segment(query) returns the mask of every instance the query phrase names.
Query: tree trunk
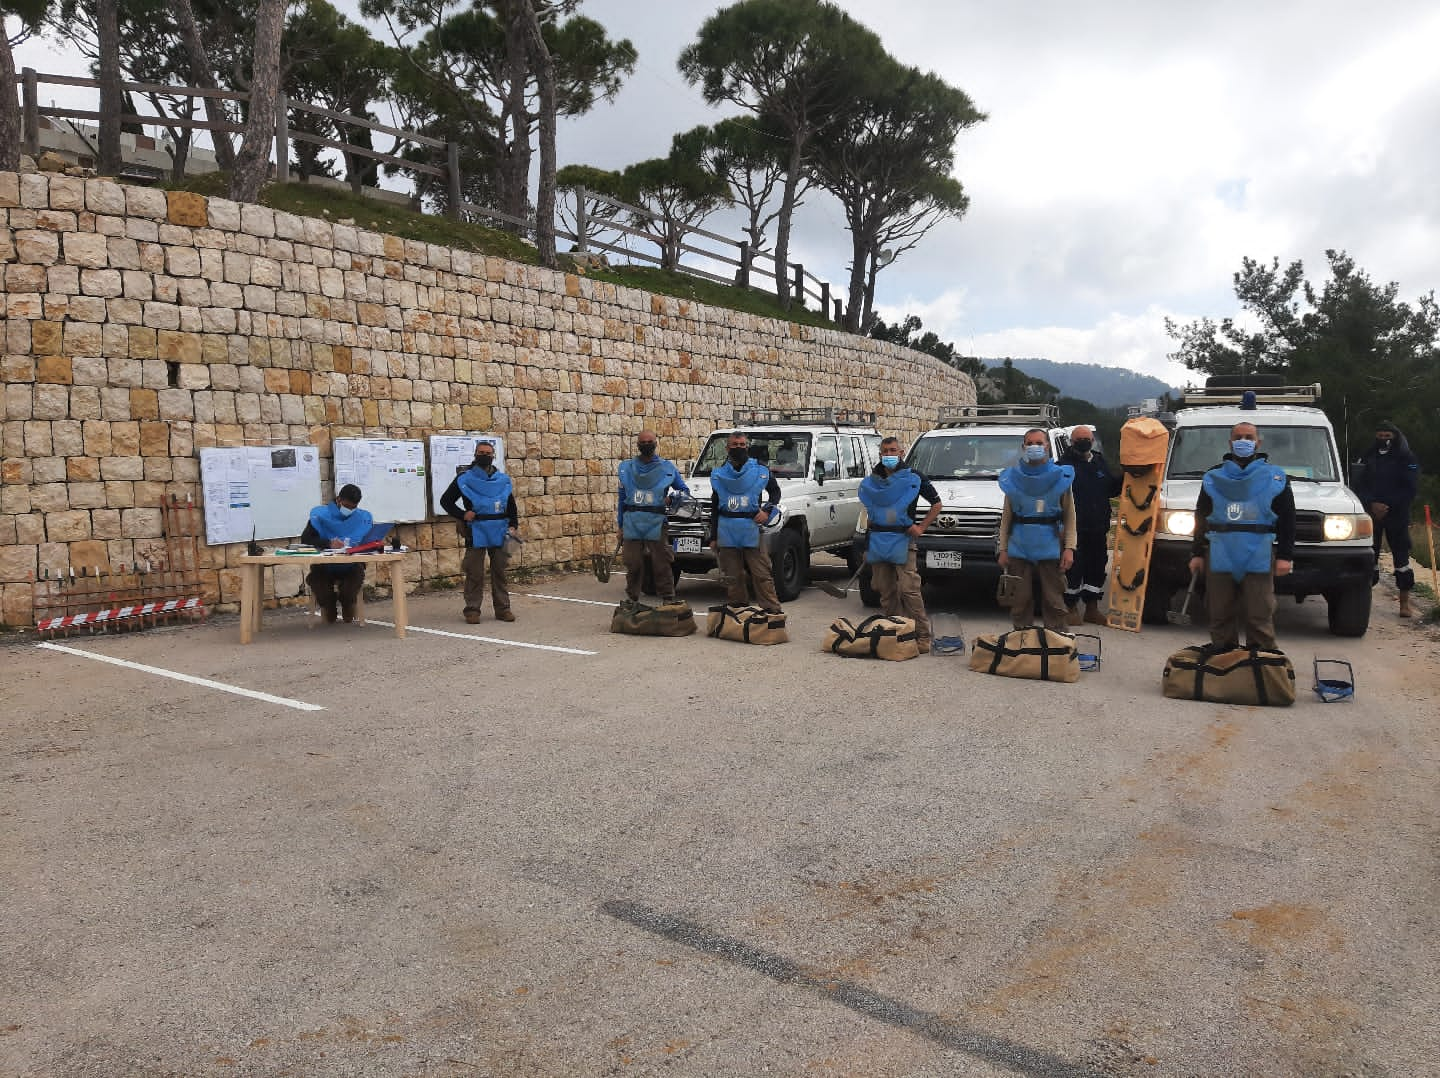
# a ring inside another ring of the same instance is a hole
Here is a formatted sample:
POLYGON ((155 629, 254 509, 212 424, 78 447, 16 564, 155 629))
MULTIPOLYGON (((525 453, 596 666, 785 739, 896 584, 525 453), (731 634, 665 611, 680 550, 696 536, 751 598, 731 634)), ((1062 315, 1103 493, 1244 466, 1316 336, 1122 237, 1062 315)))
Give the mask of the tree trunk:
POLYGON ((169 130, 173 142, 171 178, 171 182, 178 185, 184 180, 190 147, 193 136, 193 129, 186 129, 169 130))
POLYGON ((121 87, 118 0, 96 0, 96 17, 98 52, 99 106, 98 136, 99 156, 96 169, 101 175, 116 176, 120 171, 123 163, 120 141, 124 97, 121 87))
POLYGON ((13 54, 7 34, 0 30, 0 87, 9 87, 8 92, 0 93, 0 171, 16 172, 19 168, 23 138, 21 113, 16 92, 16 73, 13 54))
POLYGON ((792 140, 790 157, 782 190, 782 200, 777 220, 775 257, 776 273, 776 295, 784 310, 790 307, 790 298, 788 274, 788 258, 792 218, 796 200, 796 193, 800 178, 803 144, 802 138, 797 134, 792 140))
MULTIPOLYGON (((170 0, 171 11, 177 21, 190 70, 190 76, 195 86, 207 89, 218 89, 218 84, 197 24, 190 0, 170 0)), ((213 129, 211 135, 217 167, 224 172, 232 172, 235 164, 235 153, 229 134, 213 129)), ((232 121, 221 99, 206 97, 203 101, 207 119, 213 124, 223 124, 232 121)))
POLYGON ((852 256, 845 317, 845 328, 851 333, 859 333, 863 315, 866 272, 868 257, 868 246, 859 225, 852 225, 852 256))
POLYGON ((503 212, 524 220, 528 203, 528 182, 531 153, 529 139, 529 121, 525 103, 525 90, 530 74, 523 10, 527 5, 526 0, 506 0, 502 8, 507 14, 505 36, 507 89, 501 116, 500 132, 504 149, 500 190, 503 212))
POLYGON ((873 305, 876 279, 878 272, 878 251, 872 243, 868 256, 863 309, 860 321, 860 330, 861 334, 867 334, 873 323, 873 305))
POLYGON ((531 63, 536 75, 539 94, 539 135, 540 169, 536 208, 536 240, 541 265, 553 269, 557 264, 555 225, 556 176, 556 128, 557 106, 554 63, 544 39, 534 0, 523 0, 522 4, 531 63))
POLYGON ((231 178, 229 196, 234 202, 255 203, 268 171, 271 147, 274 143, 276 102, 279 91, 279 56, 286 0, 260 0, 257 12, 250 89, 249 111, 241 148, 237 156, 231 178))

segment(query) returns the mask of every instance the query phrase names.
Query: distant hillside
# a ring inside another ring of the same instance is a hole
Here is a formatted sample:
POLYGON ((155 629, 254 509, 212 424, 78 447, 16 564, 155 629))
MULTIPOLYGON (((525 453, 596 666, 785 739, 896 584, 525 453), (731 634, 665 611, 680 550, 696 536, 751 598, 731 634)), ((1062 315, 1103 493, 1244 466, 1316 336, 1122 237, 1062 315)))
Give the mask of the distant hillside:
MULTIPOLYGON (((1062 395, 1088 401, 1100 407, 1112 407, 1137 403, 1145 398, 1158 397, 1174 389, 1159 379, 1124 369, 1094 364, 1058 362, 1040 358, 1016 358, 1011 360, 1014 367, 1027 375, 1039 378, 1056 386, 1062 395)), ((1004 360, 988 360, 984 361, 990 369, 1000 366, 1004 360)))

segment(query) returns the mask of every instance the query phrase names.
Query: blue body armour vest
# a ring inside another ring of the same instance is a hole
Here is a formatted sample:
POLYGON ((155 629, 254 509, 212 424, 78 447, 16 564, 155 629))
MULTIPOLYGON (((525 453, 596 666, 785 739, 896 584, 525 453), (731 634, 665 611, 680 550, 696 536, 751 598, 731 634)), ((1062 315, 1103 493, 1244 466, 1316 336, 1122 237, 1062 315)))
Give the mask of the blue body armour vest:
POLYGON ((619 479, 624 492, 624 500, 621 522, 624 538, 649 541, 660 539, 665 518, 665 495, 678 477, 678 471, 671 462, 657 457, 648 462, 638 458, 626 460, 619 467, 619 479))
POLYGON ((738 473, 729 461, 711 471, 711 483, 717 493, 717 537, 719 546, 739 548, 755 548, 759 546, 760 528, 752 519, 760 510, 763 496, 770 477, 769 470, 751 458, 738 473))
POLYGON ((309 515, 309 522, 314 529, 327 544, 333 539, 348 539, 352 544, 357 542, 373 527, 373 517, 368 511, 358 508, 347 517, 341 517, 338 503, 332 502, 312 509, 309 515))
POLYGON ((1221 465, 1206 472, 1201 484, 1212 500, 1212 511, 1206 519, 1210 553, 1209 571, 1231 575, 1237 582, 1246 575, 1271 572, 1271 554, 1277 518, 1271 507, 1272 500, 1284 489, 1286 474, 1282 469, 1261 459, 1243 467, 1233 460, 1226 460, 1221 465))
POLYGON ((872 562, 904 564, 909 560, 910 537, 905 533, 914 523, 908 508, 917 498, 922 479, 913 471, 902 467, 884 478, 871 474, 860 483, 858 496, 869 517, 867 558, 872 562))
POLYGON ((1012 514, 1012 526, 1007 547, 1008 556, 1034 562, 1056 560, 1061 556, 1063 527, 1062 499, 1073 483, 1074 471, 1072 467, 1048 461, 1035 468, 1019 464, 1006 469, 1000 474, 999 485, 1008 498, 1012 514))
POLYGON ((476 517, 470 524, 473 547, 493 548, 503 546, 508 529, 508 502, 513 489, 511 478, 498 470, 489 476, 481 467, 473 465, 457 477, 457 484, 476 517))

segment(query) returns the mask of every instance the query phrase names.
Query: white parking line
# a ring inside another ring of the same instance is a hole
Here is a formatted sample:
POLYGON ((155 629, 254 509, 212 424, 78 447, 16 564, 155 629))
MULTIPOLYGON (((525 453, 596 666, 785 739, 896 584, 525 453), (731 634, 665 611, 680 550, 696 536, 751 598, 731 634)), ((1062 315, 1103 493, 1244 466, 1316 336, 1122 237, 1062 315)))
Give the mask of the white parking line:
POLYGON ((211 680, 52 643, 47 642, 35 645, 39 648, 82 657, 195 685, 304 711, 316 711, 325 710, 322 706, 256 691, 211 680))
MULTIPOLYGON (((547 645, 462 633, 420 627, 413 624, 407 624, 406 631, 457 639, 491 643, 514 647, 585 656, 594 656, 597 652, 551 645, 547 645)), ((393 623, 367 618, 365 624, 393 628, 393 623)))
POLYGON ((608 607, 614 607, 616 603, 581 599, 569 597, 535 593, 516 593, 524 596, 551 600, 608 607))

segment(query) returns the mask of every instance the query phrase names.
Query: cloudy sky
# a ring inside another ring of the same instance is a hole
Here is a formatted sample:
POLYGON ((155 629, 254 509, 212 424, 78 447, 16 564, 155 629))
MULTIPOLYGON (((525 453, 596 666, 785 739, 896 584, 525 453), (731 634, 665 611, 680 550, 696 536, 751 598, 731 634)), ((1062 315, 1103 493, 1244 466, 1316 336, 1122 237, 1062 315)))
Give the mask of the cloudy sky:
MULTIPOLYGON (((1440 6, 1421 0, 1214 0, 1210 2, 1114 0, 839 0, 840 6, 879 35, 899 61, 931 70, 967 92, 989 118, 957 141, 956 172, 972 199, 966 218, 943 224, 880 275, 876 302, 887 321, 915 312, 928 328, 971 354, 1029 356, 1126 366, 1182 383, 1186 372, 1168 362, 1164 319, 1235 313, 1231 276, 1244 256, 1303 260, 1313 281, 1323 272, 1325 248, 1344 248, 1378 281, 1396 281, 1408 301, 1440 284, 1440 6)), ((676 72, 675 58, 718 4, 712 0, 585 0, 583 11, 638 48, 640 64, 616 100, 560 128, 560 162, 615 167, 667 152, 672 133, 720 118, 676 72)), ((845 280, 848 244, 839 207, 818 193, 799 211, 796 259, 839 286, 845 280)), ((21 47, 17 63, 55 71, 56 60, 34 44, 21 47)))

